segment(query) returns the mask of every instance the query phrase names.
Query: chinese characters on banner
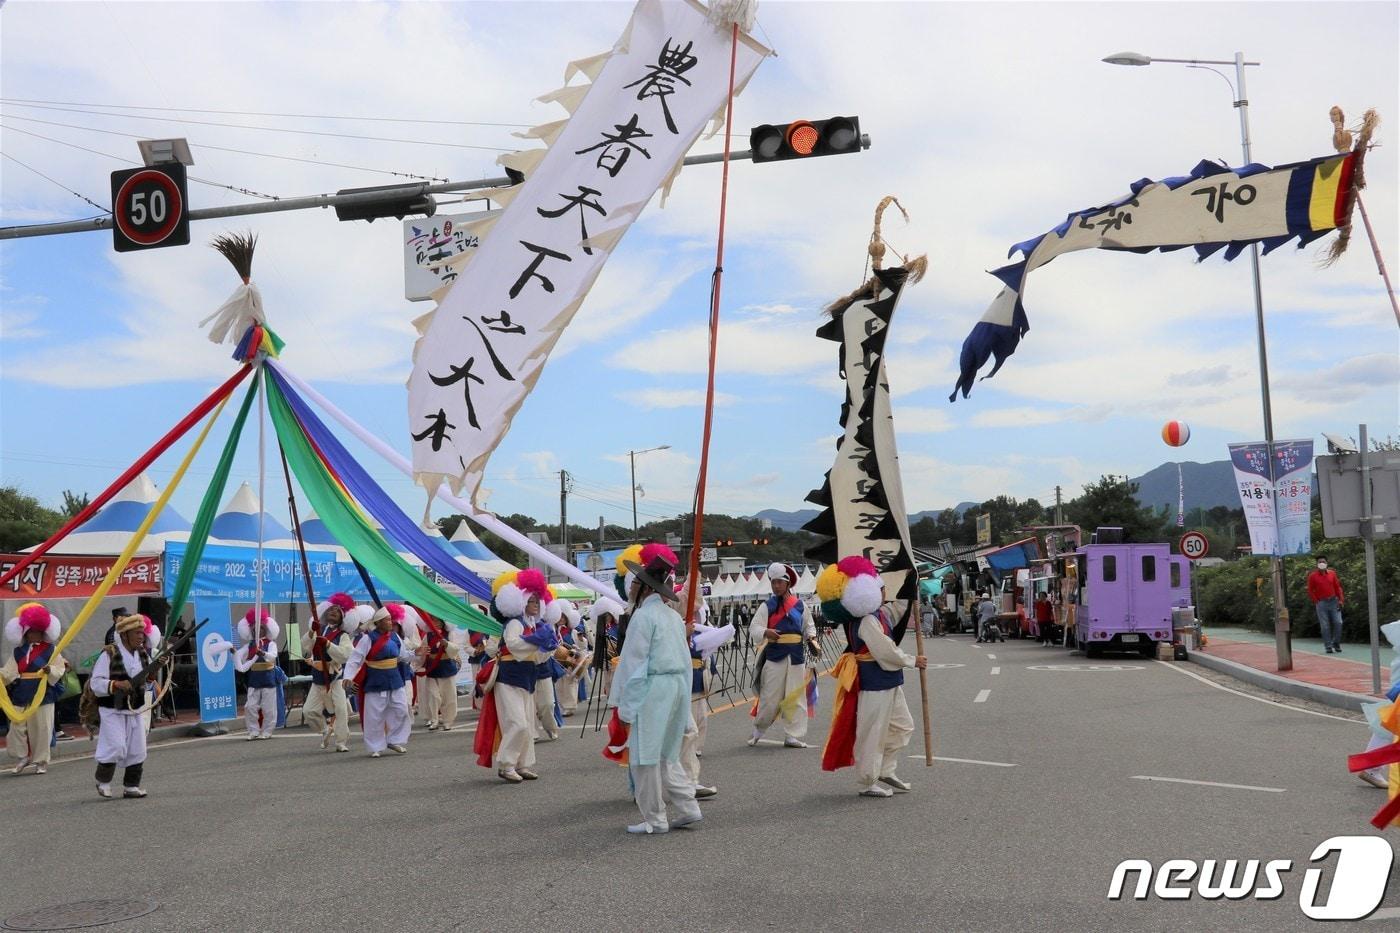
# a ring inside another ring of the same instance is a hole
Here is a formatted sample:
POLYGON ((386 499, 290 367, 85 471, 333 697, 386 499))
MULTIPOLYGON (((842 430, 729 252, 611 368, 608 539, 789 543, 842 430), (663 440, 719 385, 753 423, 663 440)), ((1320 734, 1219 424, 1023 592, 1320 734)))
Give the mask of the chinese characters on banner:
MULTIPOLYGON (((569 66, 594 78, 592 82, 563 88, 540 99, 558 101, 573 113, 568 120, 528 132, 549 146, 501 159, 525 172, 524 184, 493 197, 507 205, 467 261, 450 264, 459 274, 421 330, 409 384, 409 420, 416 480, 431 491, 445 479, 455 492, 475 498, 487 460, 539 376, 550 351, 584 299, 612 249, 658 189, 675 170, 704 127, 725 104, 730 71, 731 31, 709 22, 704 6, 688 1, 639 0, 626 31, 611 53, 569 66)), ((735 92, 742 88, 768 50, 740 33, 735 70, 735 92)))
POLYGON ((1274 446, 1274 467, 1276 495, 1269 495, 1267 444, 1261 442, 1228 445, 1238 490, 1249 530, 1253 553, 1257 555, 1288 555, 1305 554, 1311 552, 1310 525, 1310 510, 1312 487, 1313 442, 1309 440, 1275 441, 1274 446), (1277 503, 1277 524, 1275 524, 1275 503, 1277 503))
POLYGON ((891 320, 910 274, 904 267, 873 271, 879 293, 858 298, 834 309, 831 320, 818 329, 817 335, 840 343, 839 366, 846 383, 847 396, 842 406, 842 437, 838 440, 835 461, 822 488, 811 492, 806 499, 823 510, 802 528, 828 539, 806 551, 806 556, 832 564, 850 554, 864 556, 880 570, 890 599, 915 600, 917 584, 898 460, 883 352, 891 320))
MULTIPOLYGON (((31 563, 17 576, 0 588, 0 600, 39 600, 65 598, 86 598, 92 595, 105 578, 116 560, 115 556, 71 556, 48 554, 31 563)), ((162 581, 162 564, 160 556, 139 556, 132 559, 109 592, 113 596, 160 593, 162 581)), ((18 554, 0 554, 0 574, 14 567, 25 556, 18 554)))

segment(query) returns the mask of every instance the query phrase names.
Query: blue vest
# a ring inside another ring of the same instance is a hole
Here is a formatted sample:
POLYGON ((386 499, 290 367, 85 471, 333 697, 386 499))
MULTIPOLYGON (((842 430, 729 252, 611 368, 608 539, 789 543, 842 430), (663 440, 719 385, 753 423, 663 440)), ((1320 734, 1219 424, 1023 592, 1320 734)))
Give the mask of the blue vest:
MULTIPOLYGON (((785 659, 794 664, 803 664, 805 660, 805 646, 800 641, 792 644, 784 644, 770 643, 765 646, 765 660, 771 662, 779 662, 785 659)), ((800 600, 796 600, 793 606, 785 616, 780 619, 774 630, 781 635, 803 635, 803 606, 800 600)), ((771 618, 772 612, 779 606, 778 597, 770 596, 763 605, 764 621, 766 625, 771 618)))
MULTIPOLYGON (((692 695, 704 694, 705 690, 704 676, 705 670, 700 651, 696 649, 693 638, 689 642, 690 655, 692 659, 692 695)), ((717 673, 717 666, 714 658, 710 660, 709 668, 712 673, 717 673)))
MULTIPOLYGON (((891 690, 904 684, 904 669, 893 671, 884 670, 877 662, 860 660, 858 664, 860 691, 891 690)), ((851 649, 857 656, 866 651, 866 645, 858 635, 859 623, 851 627, 851 649)), ((877 618, 884 634, 889 635, 892 630, 881 613, 877 618)))
MULTIPOLYGON (((370 652, 366 658, 365 675, 363 686, 364 692, 391 692, 405 686, 405 681, 402 669, 404 665, 398 662, 392 667, 381 669, 368 666, 368 661, 397 660, 402 644, 398 634, 390 633, 382 648, 376 652, 370 652)), ((372 631, 362 636, 371 639, 370 644, 371 648, 380 637, 377 632, 372 631)))
MULTIPOLYGON (((9 695, 13 704, 24 707, 31 702, 38 688, 39 679, 21 678, 16 680, 9 686, 9 695)), ((50 661, 54 653, 53 644, 44 643, 43 647, 30 663, 29 668, 30 673, 36 672, 50 661)), ((28 656, 31 645, 22 644, 14 648, 14 657, 17 667, 28 656)), ((41 705, 54 703, 57 689, 53 684, 46 691, 41 705)))
MULTIPOLYGON (((265 671, 249 670, 246 676, 246 684, 249 689, 276 688, 276 679, 274 671, 270 669, 265 671)), ((270 644, 270 639, 264 638, 257 644, 265 650, 270 644)), ((251 642, 244 650, 255 654, 255 645, 251 642)))
POLYGON ((533 693, 537 677, 537 666, 534 662, 514 660, 502 636, 497 661, 497 683, 503 683, 533 693))
MULTIPOLYGON (((460 668, 459 662, 449 657, 444 653, 431 667, 425 667, 424 676, 435 678, 454 678, 458 675, 460 668)), ((432 656, 432 648, 428 657, 432 656)))
MULTIPOLYGON (((327 676, 323 671, 312 667, 311 674, 314 683, 323 687, 339 678, 339 674, 328 680, 327 676)), ((324 646, 318 647, 313 641, 313 660, 330 663, 329 655, 324 646)), ((327 644, 336 644, 345 633, 337 628, 333 635, 327 636, 325 640, 327 644)))

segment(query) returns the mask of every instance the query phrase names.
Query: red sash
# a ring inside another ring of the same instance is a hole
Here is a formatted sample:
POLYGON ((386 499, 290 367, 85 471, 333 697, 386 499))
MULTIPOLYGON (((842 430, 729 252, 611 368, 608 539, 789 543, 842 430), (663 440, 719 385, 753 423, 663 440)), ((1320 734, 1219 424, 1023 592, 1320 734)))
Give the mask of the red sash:
POLYGON ((798 602, 797 597, 789 593, 784 599, 783 603, 775 610, 770 612, 767 628, 774 629, 798 602))
POLYGON ((605 758, 624 765, 629 763, 629 746, 630 726, 620 720, 617 709, 613 708, 607 727, 608 735, 607 744, 602 753, 605 758))
POLYGON ((38 654, 42 653, 44 649, 48 647, 47 643, 41 642, 31 644, 28 656, 18 662, 19 674, 29 673, 32 665, 38 654))
MULTIPOLYGON (((473 749, 477 755, 476 761, 479 766, 490 768, 496 751, 500 743, 500 732, 495 700, 495 691, 485 694, 481 709, 473 744, 473 749)), ((476 684, 483 685, 490 679, 495 661, 488 661, 476 676, 476 684)))

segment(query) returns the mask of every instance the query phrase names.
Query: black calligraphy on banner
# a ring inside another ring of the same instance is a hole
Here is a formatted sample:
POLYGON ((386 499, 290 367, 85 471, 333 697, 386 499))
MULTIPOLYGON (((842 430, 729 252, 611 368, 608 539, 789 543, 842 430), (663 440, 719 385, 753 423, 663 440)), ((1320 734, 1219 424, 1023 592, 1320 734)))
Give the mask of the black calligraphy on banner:
POLYGON ((647 74, 624 87, 628 89, 640 86, 635 99, 641 102, 654 97, 659 99, 666 124, 672 135, 678 132, 668 104, 668 98, 676 92, 678 83, 690 86, 690 81, 683 76, 698 63, 698 58, 691 54, 694 42, 688 42, 681 48, 673 38, 668 38, 657 58, 656 64, 648 67, 647 74))
POLYGON ((563 199, 563 205, 555 210, 547 211, 542 207, 536 209, 540 216, 551 219, 557 219, 576 207, 579 214, 580 236, 585 254, 592 255, 593 250, 587 243, 588 238, 586 209, 592 210, 606 218, 607 212, 596 198, 601 192, 596 189, 578 184, 578 193, 571 195, 562 193, 558 195, 563 199))
POLYGON ((574 152, 577 156, 600 150, 595 167, 608 171, 609 177, 615 178, 625 166, 633 150, 639 153, 647 160, 652 159, 649 151, 633 140, 640 139, 650 139, 653 135, 638 125, 639 115, 634 113, 627 123, 613 125, 617 133, 602 132, 602 141, 591 146, 574 152))
POLYGON ((1218 223, 1224 223, 1224 215, 1227 202, 1233 202, 1244 207, 1253 202, 1257 194, 1257 189, 1251 184, 1240 184, 1231 192, 1228 181, 1191 191, 1191 196, 1206 195, 1206 211, 1213 214, 1218 223))

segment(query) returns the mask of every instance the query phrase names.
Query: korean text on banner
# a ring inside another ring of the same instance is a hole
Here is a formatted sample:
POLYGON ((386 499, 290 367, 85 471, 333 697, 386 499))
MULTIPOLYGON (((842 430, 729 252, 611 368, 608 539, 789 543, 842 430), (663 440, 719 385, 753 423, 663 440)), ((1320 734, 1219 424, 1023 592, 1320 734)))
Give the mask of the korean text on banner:
MULTIPOLYGON (((25 600, 38 599, 87 598, 93 595, 116 560, 115 556, 99 556, 48 554, 29 564, 23 571, 0 588, 0 600, 20 599, 25 600)), ((162 559, 158 556, 133 557, 108 593, 109 597, 161 592, 162 580, 162 559)), ((0 573, 15 566, 25 556, 21 554, 0 554, 0 573)))
POLYGON ((1287 440, 1274 442, 1275 493, 1270 494, 1267 444, 1260 442, 1230 444, 1229 449, 1237 486, 1250 535, 1252 552, 1257 555, 1281 555, 1306 554, 1311 550, 1310 529, 1311 480, 1313 449, 1312 440, 1287 440))
MULTIPOLYGON (((554 345, 585 298, 609 254, 658 189, 672 176, 708 121, 724 108, 729 86, 732 32, 711 22, 699 3, 639 0, 624 34, 610 53, 572 64, 565 79, 580 71, 594 80, 562 88, 540 99, 559 103, 573 114, 567 120, 534 128, 522 135, 543 140, 547 147, 503 156, 501 163, 524 174, 524 183, 492 195, 507 206, 477 247, 464 253, 462 269, 429 318, 421 322, 408 399, 415 479, 431 492, 445 480, 455 492, 475 499, 487 460, 539 376, 554 345)), ((735 88, 740 90, 769 51, 741 32, 735 54, 735 88)))
POLYGON ((230 599, 226 597, 195 595, 194 600, 196 621, 209 620, 199 633, 199 642, 195 647, 198 669, 201 721, 212 722, 234 719, 237 715, 236 693, 232 655, 224 646, 232 643, 230 599))

